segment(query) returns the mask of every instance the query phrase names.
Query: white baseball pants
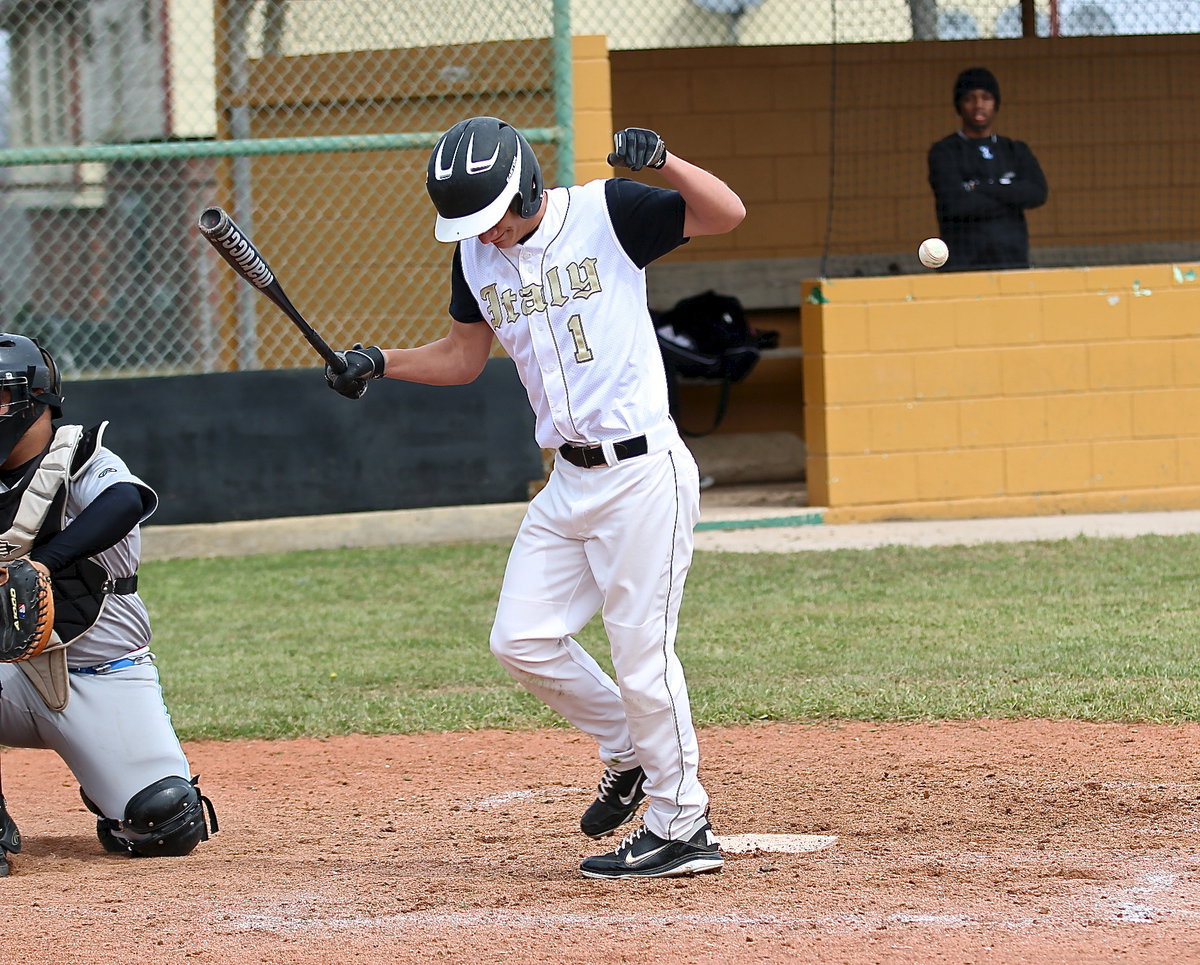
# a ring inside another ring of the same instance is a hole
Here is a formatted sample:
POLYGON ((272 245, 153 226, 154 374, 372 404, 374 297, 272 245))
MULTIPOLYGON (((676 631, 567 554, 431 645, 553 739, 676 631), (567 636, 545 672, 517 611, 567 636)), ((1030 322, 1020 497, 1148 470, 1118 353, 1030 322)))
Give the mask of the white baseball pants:
POLYGON ((690 451, 678 439, 667 448, 606 467, 581 469, 558 457, 547 486, 532 500, 509 557, 490 642, 493 653, 517 682, 598 742, 600 759, 611 765, 641 764, 649 803, 644 819, 649 830, 663 838, 686 838, 704 814, 709 800, 697 777, 699 754, 682 666, 675 652, 678 613, 693 550, 693 529, 699 517, 699 473, 690 451), (600 611, 611 648, 615 680, 576 642, 575 635, 600 611))

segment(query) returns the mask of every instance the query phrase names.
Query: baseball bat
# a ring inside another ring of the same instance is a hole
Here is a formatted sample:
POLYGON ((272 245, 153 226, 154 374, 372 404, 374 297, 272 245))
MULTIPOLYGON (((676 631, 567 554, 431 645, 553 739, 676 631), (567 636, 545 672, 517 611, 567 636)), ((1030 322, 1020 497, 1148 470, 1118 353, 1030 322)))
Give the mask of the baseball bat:
POLYGON ((240 276, 268 297, 288 318, 335 373, 342 373, 346 367, 345 360, 338 356, 293 305, 262 255, 221 207, 207 207, 200 215, 198 227, 201 233, 240 276))

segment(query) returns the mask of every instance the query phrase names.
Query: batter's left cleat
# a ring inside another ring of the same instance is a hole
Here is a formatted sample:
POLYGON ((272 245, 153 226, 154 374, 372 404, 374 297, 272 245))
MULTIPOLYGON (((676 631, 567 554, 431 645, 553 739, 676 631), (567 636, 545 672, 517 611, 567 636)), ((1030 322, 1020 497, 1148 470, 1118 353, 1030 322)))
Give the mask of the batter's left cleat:
POLYGON ((719 871, 723 868, 724 860, 709 822, 706 818, 687 840, 667 840, 656 835, 643 825, 625 837, 613 852, 586 859, 579 868, 585 877, 619 879, 629 878, 686 876, 719 871))
POLYGON ((593 838, 600 838, 611 834, 619 827, 632 819, 646 796, 644 788, 645 771, 639 766, 625 771, 618 771, 610 767, 606 769, 599 784, 597 797, 581 817, 580 827, 584 834, 593 838))

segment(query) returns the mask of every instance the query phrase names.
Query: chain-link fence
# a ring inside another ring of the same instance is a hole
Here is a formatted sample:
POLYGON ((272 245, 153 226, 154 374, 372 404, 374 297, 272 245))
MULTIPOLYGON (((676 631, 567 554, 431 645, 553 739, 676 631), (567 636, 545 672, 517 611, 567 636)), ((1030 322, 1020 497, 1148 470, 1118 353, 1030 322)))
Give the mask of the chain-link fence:
MULTIPOLYGON (((197 214, 209 204, 222 203, 257 243, 296 303, 335 346, 363 336, 397 345, 416 344, 445 330, 450 251, 433 243, 423 171, 434 136, 464 115, 504 116, 531 135, 551 184, 572 179, 570 36, 605 35, 610 49, 899 43, 1039 36, 1143 35, 1200 32, 1200 0, 658 0, 487 0, 108 0, 2 0, 0 18, 0 327, 44 338, 73 378, 316 365, 287 323, 260 295, 235 280, 195 230, 197 214)), ((837 83, 868 83, 843 62, 837 83)), ((878 168, 862 175, 878 178, 889 162, 882 151, 878 168)))
MULTIPOLYGON (((7 42, 3 92, 6 166, 0 168, 0 243, 7 254, 0 269, 0 307, 6 328, 39 335, 59 352, 65 373, 76 375, 158 374, 315 363, 296 351, 296 334, 262 297, 233 277, 195 230, 198 213, 210 204, 222 204, 260 247, 293 299, 334 344, 403 324, 401 343, 428 338, 444 325, 446 301, 411 300, 412 280, 444 272, 444 252, 430 246, 423 166, 436 135, 464 114, 489 113, 512 118, 538 143, 537 130, 555 128, 553 51, 521 40, 554 35, 552 4, 469 5, 471 16, 459 18, 446 3, 110 0, 46 3, 11 0, 0 7, 7 42)), ((542 163, 553 176, 557 152, 546 144, 542 163)))

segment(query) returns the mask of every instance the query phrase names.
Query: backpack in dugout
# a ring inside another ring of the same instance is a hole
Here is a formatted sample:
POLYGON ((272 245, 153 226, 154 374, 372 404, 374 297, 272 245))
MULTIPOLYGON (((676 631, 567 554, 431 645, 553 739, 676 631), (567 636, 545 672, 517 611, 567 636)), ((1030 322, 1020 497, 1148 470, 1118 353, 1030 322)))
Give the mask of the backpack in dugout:
POLYGON ((760 359, 761 350, 778 344, 778 332, 757 332, 748 325, 743 307, 738 299, 710 290, 681 300, 672 309, 662 312, 651 312, 666 370, 671 412, 683 434, 692 437, 710 434, 721 424, 727 410, 731 386, 747 377, 760 359), (680 422, 678 410, 678 387, 680 378, 720 382, 720 394, 712 424, 706 431, 696 432, 685 429, 680 422))

